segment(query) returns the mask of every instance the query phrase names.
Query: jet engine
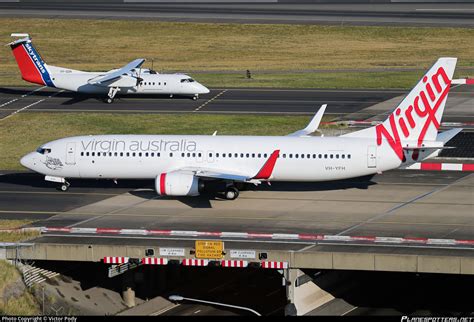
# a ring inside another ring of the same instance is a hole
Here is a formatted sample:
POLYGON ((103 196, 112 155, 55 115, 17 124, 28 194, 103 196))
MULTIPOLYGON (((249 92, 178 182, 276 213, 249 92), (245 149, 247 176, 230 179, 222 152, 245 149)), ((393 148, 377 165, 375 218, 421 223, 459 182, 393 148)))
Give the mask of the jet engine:
POLYGON ((200 194, 200 180, 192 174, 189 174, 177 172, 172 172, 168 173, 163 173, 157 176, 155 180, 155 185, 156 191, 159 195, 180 196, 196 196, 200 194))

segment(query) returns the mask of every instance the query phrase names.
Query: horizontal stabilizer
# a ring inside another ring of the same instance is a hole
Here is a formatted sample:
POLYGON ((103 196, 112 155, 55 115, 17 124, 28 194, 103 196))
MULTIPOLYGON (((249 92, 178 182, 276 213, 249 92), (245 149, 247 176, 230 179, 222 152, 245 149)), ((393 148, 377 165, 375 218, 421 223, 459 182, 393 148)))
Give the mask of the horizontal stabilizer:
POLYGON ((460 128, 454 128, 449 130, 448 130, 438 134, 436 140, 437 138, 437 141, 443 142, 444 145, 464 129, 460 128))
POLYGON ((303 136, 307 136, 317 130, 319 126, 325 111, 327 104, 323 104, 315 115, 309 123, 304 129, 294 132, 286 136, 296 136, 300 137, 303 136))

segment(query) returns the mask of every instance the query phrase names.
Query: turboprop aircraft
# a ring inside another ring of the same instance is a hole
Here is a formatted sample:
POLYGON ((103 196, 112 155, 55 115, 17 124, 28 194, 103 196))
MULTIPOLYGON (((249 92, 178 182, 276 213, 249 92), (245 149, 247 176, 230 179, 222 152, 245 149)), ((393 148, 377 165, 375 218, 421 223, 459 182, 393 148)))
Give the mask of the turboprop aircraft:
POLYGON ((139 95, 154 94, 168 95, 172 97, 176 95, 192 97, 195 101, 199 96, 210 92, 207 88, 190 77, 184 74, 161 74, 151 69, 140 68, 146 59, 136 59, 120 69, 116 69, 105 72, 87 72, 49 65, 45 63, 33 45, 29 34, 13 33, 11 37, 23 37, 8 44, 12 50, 24 80, 36 84, 81 93, 102 95, 107 103, 112 103, 116 95, 139 94, 139 95))
POLYGON ((284 136, 230 136, 208 135, 96 135, 68 137, 42 144, 36 151, 24 156, 20 161, 23 166, 45 175, 45 180, 59 183, 62 191, 69 188, 68 178, 115 179, 149 179, 155 181, 156 192, 162 196, 195 196, 216 183, 226 199, 236 199, 240 193, 237 187, 241 182, 257 184, 267 181, 328 181, 370 175, 393 169, 437 155, 447 142, 462 129, 453 129, 437 134, 440 124, 456 64, 457 58, 440 58, 382 124, 337 137, 315 136, 309 135, 317 130, 326 106, 321 107, 306 128, 284 136))

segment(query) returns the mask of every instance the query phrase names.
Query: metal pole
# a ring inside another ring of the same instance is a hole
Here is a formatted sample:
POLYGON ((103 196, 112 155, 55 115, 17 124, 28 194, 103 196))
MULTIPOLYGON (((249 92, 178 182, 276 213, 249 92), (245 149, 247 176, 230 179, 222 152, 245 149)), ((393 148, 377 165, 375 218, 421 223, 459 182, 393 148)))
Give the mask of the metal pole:
POLYGON ((45 297, 44 290, 44 286, 42 286, 42 313, 43 317, 45 313, 45 297))
POLYGON ((177 301, 186 300, 191 301, 208 304, 233 308, 238 309, 245 310, 253 313, 258 316, 261 316, 261 314, 252 309, 245 307, 238 306, 227 304, 202 300, 198 299, 184 297, 177 295, 171 295, 173 296, 169 296, 169 299, 173 301, 177 301))

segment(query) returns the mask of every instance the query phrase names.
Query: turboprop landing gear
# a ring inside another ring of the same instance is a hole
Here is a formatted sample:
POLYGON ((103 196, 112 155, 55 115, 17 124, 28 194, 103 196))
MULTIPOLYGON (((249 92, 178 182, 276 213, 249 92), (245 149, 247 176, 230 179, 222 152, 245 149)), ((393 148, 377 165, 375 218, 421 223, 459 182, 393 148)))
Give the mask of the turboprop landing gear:
POLYGON ((110 104, 113 102, 114 98, 117 93, 119 89, 118 87, 111 87, 109 90, 108 94, 108 98, 106 100, 107 103, 110 104))
POLYGON ((64 192, 68 191, 69 187, 70 187, 70 183, 66 181, 60 185, 59 189, 64 192))
POLYGON ((233 186, 229 186, 231 187, 227 187, 224 193, 225 199, 230 200, 234 200, 239 197, 239 193, 238 189, 233 186))
POLYGON ((197 94, 192 97, 193 100, 197 100, 199 97, 199 95, 197 94))

